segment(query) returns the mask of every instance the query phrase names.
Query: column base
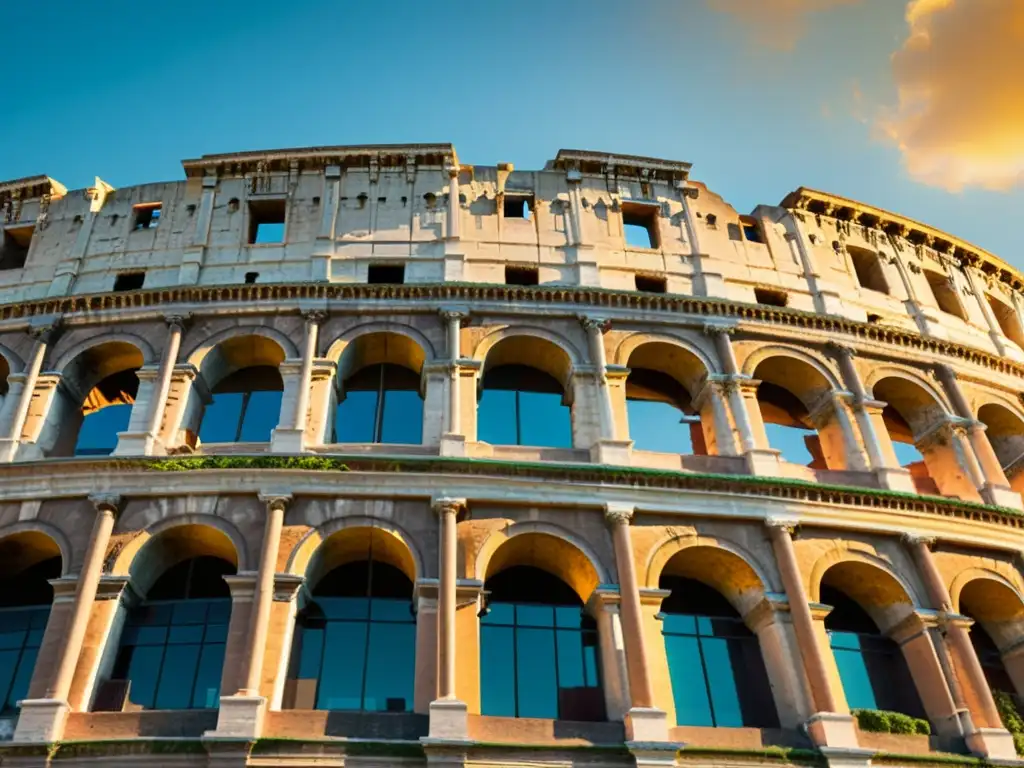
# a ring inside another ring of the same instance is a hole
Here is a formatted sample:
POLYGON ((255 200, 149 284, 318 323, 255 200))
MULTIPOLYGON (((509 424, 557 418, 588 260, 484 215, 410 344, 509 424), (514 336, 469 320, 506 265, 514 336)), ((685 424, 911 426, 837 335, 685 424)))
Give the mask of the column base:
POLYGON ((50 743, 58 741, 62 738, 70 707, 66 701, 51 699, 28 699, 20 702, 20 712, 13 739, 13 743, 50 743))
POLYGON ((1012 734, 1005 729, 997 728, 979 728, 965 737, 966 743, 973 754, 983 757, 996 760, 1019 760, 1016 751, 1012 734))
POLYGON ((880 487, 885 490, 897 491, 911 493, 917 493, 913 478, 908 470, 901 468, 879 468, 874 471, 880 487))
POLYGON ((299 454, 304 452, 304 444, 305 430, 301 430, 293 428, 279 428, 273 429, 270 449, 271 453, 280 454, 299 454))
POLYGON ((651 707, 633 707, 626 714, 624 720, 626 735, 626 741, 641 744, 668 742, 668 724, 666 711, 651 707))
POLYGON ((744 457, 749 474, 756 476, 778 477, 782 475, 780 464, 780 451, 773 449, 754 448, 745 453, 744 457))
POLYGON ((855 750, 860 749, 853 717, 847 714, 828 712, 820 712, 811 716, 806 724, 807 734, 816 747, 828 747, 840 750, 855 750))
POLYGON ((684 745, 666 742, 663 746, 654 746, 649 744, 639 747, 627 745, 634 758, 637 768, 652 768, 673 767, 677 765, 676 759, 678 750, 684 745))
POLYGON ((234 695, 220 697, 217 729, 204 733, 204 738, 243 739, 259 738, 261 731, 267 702, 266 697, 258 696, 234 695))
POLYGON ((439 451, 440 456, 457 457, 466 457, 466 438, 464 434, 446 433, 441 436, 439 451))
POLYGON ((165 455, 166 451, 161 444, 158 451, 157 446, 157 441, 150 432, 122 432, 117 434, 118 440, 112 456, 134 456, 165 455))
POLYGON ((1006 507, 1018 510, 1024 510, 1024 500, 1021 494, 1005 486, 999 486, 990 484, 986 484, 981 491, 982 496, 986 503, 997 506, 1006 507))
POLYGON ((630 466, 633 441, 627 440, 600 439, 590 448, 591 459, 593 463, 622 466, 630 466))
POLYGON ((7 439, 0 439, 0 463, 9 463, 14 461, 17 455, 20 441, 7 439))
POLYGON ((429 705, 429 725, 428 736, 429 740, 448 741, 468 741, 468 708, 464 702, 454 699, 439 699, 432 701, 429 705))
POLYGON ((872 765, 871 760, 876 754, 876 750, 866 749, 842 749, 826 747, 819 747, 820 751, 827 761, 829 768, 868 768, 872 765))

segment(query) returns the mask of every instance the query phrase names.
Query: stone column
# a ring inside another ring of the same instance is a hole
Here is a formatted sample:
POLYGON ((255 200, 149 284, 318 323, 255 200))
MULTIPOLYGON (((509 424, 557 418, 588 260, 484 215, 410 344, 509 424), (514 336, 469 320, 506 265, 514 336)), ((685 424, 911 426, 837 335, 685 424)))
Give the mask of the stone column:
POLYGON ((324 168, 324 180, 321 198, 321 217, 319 229, 311 256, 311 279, 315 282, 329 281, 331 272, 331 259, 334 254, 336 227, 340 199, 341 169, 340 165, 329 165, 324 168))
POLYGON ((261 682, 271 614, 275 592, 275 578, 282 531, 286 509, 292 498, 290 493, 272 492, 260 493, 259 497, 267 508, 259 567, 250 611, 247 642, 238 669, 239 690, 233 695, 221 697, 216 735, 220 737, 255 738, 260 735, 267 701, 261 694, 261 682))
POLYGON ((654 706, 644 633, 641 602, 630 531, 630 523, 634 514, 634 508, 628 505, 608 504, 605 509, 605 518, 610 530, 614 549, 620 596, 620 610, 629 683, 630 705, 625 721, 628 741, 655 742, 668 740, 667 714, 654 706))
POLYGON ((706 378, 700 390, 692 400, 693 407, 699 412, 706 446, 709 455, 735 456, 740 455, 737 445, 737 434, 731 419, 726 398, 727 384, 721 380, 721 375, 710 374, 706 378))
POLYGON ((603 334, 609 327, 609 322, 602 318, 580 315, 578 318, 586 333, 590 360, 595 369, 598 399, 597 405, 598 425, 598 440, 591 448, 591 461, 603 464, 630 465, 631 440, 616 440, 614 434, 614 417, 607 377, 607 362, 603 339, 603 334))
POLYGON ((982 490, 985 486, 985 480, 976 456, 967 439, 967 428, 972 421, 944 413, 921 434, 915 436, 915 444, 923 456, 930 475, 943 495, 959 497, 969 501, 983 502, 982 490))
POLYGON ((794 632, 794 626, 788 603, 780 595, 766 594, 763 599, 743 615, 744 622, 757 637, 781 727, 798 730, 816 712, 809 699, 809 691, 801 662, 799 647, 794 632))
POLYGON ((460 369, 461 349, 461 325, 469 316, 468 310, 463 308, 445 308, 440 311, 440 315, 446 326, 446 334, 450 368, 448 384, 448 400, 446 406, 446 416, 441 441, 440 454, 446 456, 464 456, 466 439, 462 424, 461 403, 461 373, 460 369))
POLYGON ((117 516, 122 506, 122 498, 115 494, 96 494, 89 497, 96 515, 75 592, 74 604, 65 629, 65 642, 61 648, 43 698, 23 701, 14 741, 25 742, 53 742, 61 739, 69 710, 68 698, 102 572, 109 542, 117 516))
POLYGON ((598 587, 593 593, 587 605, 588 612, 596 621, 600 648, 601 678, 607 718, 610 721, 624 721, 630 708, 630 696, 628 680, 628 672, 619 604, 621 594, 616 590, 605 587, 598 587))
POLYGON ((438 647, 437 699, 430 704, 430 716, 429 733, 431 739, 454 740, 467 740, 467 705, 456 698, 456 613, 458 581, 457 576, 457 523, 459 512, 465 508, 465 499, 440 498, 433 501, 433 508, 439 519, 439 578, 437 603, 438 647))
POLYGON ((968 285, 978 304, 989 331, 989 335, 999 355, 1006 356, 1008 351, 1006 344, 1007 339, 988 301, 983 288, 979 287, 974 271, 975 264, 964 264, 962 271, 966 278, 968 285))
POLYGON ((951 402, 956 413, 962 420, 968 444, 964 449, 973 452, 978 468, 979 490, 986 503, 1018 509, 1024 509, 1024 504, 1019 493, 1013 491, 985 432, 986 426, 975 418, 968 402, 959 384, 955 371, 949 365, 941 364, 936 367, 936 372, 951 402))
POLYGON ((768 519, 766 524, 780 574, 789 604, 800 656, 807 676, 812 707, 815 713, 807 723, 808 733, 817 746, 856 748, 857 740, 852 717, 840 707, 832 688, 830 675, 824 657, 825 649, 819 641, 792 540, 795 521, 768 519))
POLYGON ((30 329, 28 333, 36 339, 26 368, 24 384, 11 421, 9 431, 0 441, 0 462, 9 462, 15 459, 29 412, 32 400, 50 341, 54 338, 57 326, 56 322, 30 329))
POLYGON ((852 393, 840 391, 828 391, 809 410, 809 416, 818 433, 826 465, 830 469, 842 470, 865 471, 869 469, 869 461, 861 444, 847 408, 847 400, 853 398, 852 393))
POLYGON ((462 248, 461 239, 461 197, 459 175, 461 170, 456 158, 452 157, 446 160, 445 168, 448 178, 448 201, 446 221, 446 233, 444 245, 444 281, 457 281, 463 278, 465 255, 462 248))
POLYGON ((951 676, 960 678, 951 682, 951 688, 958 688, 970 709, 972 727, 967 734, 968 745, 975 753, 989 757, 1015 759, 1012 737, 1002 726, 1001 719, 980 663, 968 633, 965 622, 956 619, 948 590, 935 561, 932 549, 936 539, 904 533, 903 541, 910 551, 931 604, 940 614, 940 621, 954 667, 951 676))
MULTIPOLYGON (((326 313, 321 311, 309 311, 304 313, 305 322, 304 341, 298 377, 294 391, 294 400, 291 405, 291 412, 288 416, 289 426, 279 426, 273 431, 271 450, 275 453, 302 453, 305 449, 305 436, 309 407, 313 368, 316 357, 319 325, 326 319, 326 313)), ((282 404, 282 416, 284 416, 285 400, 282 404)))

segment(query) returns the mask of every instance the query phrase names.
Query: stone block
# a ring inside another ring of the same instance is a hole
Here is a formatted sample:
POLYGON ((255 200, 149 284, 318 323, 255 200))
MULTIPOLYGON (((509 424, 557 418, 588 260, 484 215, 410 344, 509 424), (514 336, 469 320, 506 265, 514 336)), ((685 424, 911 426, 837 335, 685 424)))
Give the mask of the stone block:
POLYGON ((987 484, 982 490, 982 496, 986 503, 1018 510, 1024 510, 1024 501, 1020 493, 1004 486, 998 486, 987 484))
POLYGON ((49 743, 58 741, 62 738, 70 708, 66 701, 52 699, 31 699, 20 702, 20 714, 13 738, 14 743, 49 743))
POLYGON ((779 450, 756 448, 747 452, 744 456, 749 474, 757 476, 778 477, 782 476, 779 450))
POLYGON ((450 433, 446 433, 441 436, 439 451, 441 456, 460 457, 466 456, 466 435, 450 433))
POLYGON ((806 725, 808 735, 813 743, 820 748, 827 747, 839 750, 857 749, 859 745, 853 716, 846 714, 827 712, 820 712, 811 716, 806 725))
POLYGON ((468 708, 464 702, 453 699, 440 699, 431 702, 429 706, 429 740, 464 741, 468 739, 468 708))
POLYGON ((668 742, 668 727, 667 714, 662 710, 655 708, 649 708, 633 707, 627 712, 624 720, 627 741, 642 744, 664 742, 668 742))
POLYGON ((1001 728, 978 728, 972 733, 966 736, 966 744, 972 753, 991 760, 1000 760, 1015 761, 1019 759, 1016 752, 1012 734, 1001 728))
POLYGON ((298 454, 304 452, 304 441, 305 431, 299 429, 278 427, 273 430, 271 442, 271 452, 282 454, 298 454))
POLYGON ((913 478, 908 470, 901 468, 882 468, 874 470, 879 484, 882 489, 916 494, 916 489, 913 478))
POLYGON ((216 730, 205 733, 205 738, 239 739, 256 738, 260 736, 267 702, 266 698, 261 696, 252 696, 234 695, 221 697, 216 730))
POLYGON ((630 466, 633 441, 629 440, 622 440, 600 439, 591 448, 591 462, 599 464, 621 466, 630 466))

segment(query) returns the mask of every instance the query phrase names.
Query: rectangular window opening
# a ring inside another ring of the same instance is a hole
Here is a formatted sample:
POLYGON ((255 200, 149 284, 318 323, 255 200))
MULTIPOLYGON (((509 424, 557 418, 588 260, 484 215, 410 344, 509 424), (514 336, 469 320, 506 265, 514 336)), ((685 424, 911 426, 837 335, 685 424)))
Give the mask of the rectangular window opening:
POLYGON ((399 265, 369 265, 367 276, 367 284, 404 284, 404 277, 405 265, 399 265))
POLYGON ((252 244, 277 243, 284 243, 286 212, 286 200, 280 200, 254 200, 249 202, 249 233, 248 242, 252 244))
POLYGON ((637 291, 652 293, 666 293, 667 285, 666 278, 652 275, 643 275, 637 274, 635 277, 635 286, 637 291))
POLYGON ((889 293, 889 287, 884 274, 882 264, 879 255, 868 250, 849 246, 847 250, 851 258, 858 281, 863 288, 887 294, 889 293))
POLYGON ((0 270, 18 269, 24 267, 35 228, 33 225, 23 227, 11 227, 4 230, 2 234, 2 242, 0 242, 0 270))
POLYGON ((660 241, 658 235, 658 221, 659 207, 650 205, 624 202, 622 206, 622 215, 624 234, 627 246, 633 247, 655 249, 660 247, 660 241))
POLYGON ((1007 304, 991 295, 987 295, 987 299, 999 326, 1005 336, 1024 349, 1024 328, 1022 328, 1021 321, 1016 312, 1007 304))
POLYGON ((503 209, 503 217, 507 219, 518 219, 531 220, 534 206, 534 198, 532 195, 512 194, 506 194, 504 198, 503 209))
POLYGON ((539 273, 538 268, 534 267, 520 266, 505 266, 505 284, 512 285, 530 286, 539 284, 539 273))
POLYGON ((755 288, 755 297, 756 303, 770 306, 783 307, 787 306, 788 300, 788 296, 786 292, 781 290, 766 288, 755 288))
POLYGON ((759 243, 765 243, 761 231, 760 223, 755 219, 751 217, 741 217, 740 221, 740 225, 742 229, 744 239, 748 242, 759 243))
POLYGON ((923 270, 939 309, 966 321, 966 315, 957 292, 946 275, 929 270, 923 270))
POLYGON ((116 275, 113 289, 115 292, 124 291, 138 290, 142 288, 145 280, 145 271, 137 271, 135 272, 124 272, 116 275))
POLYGON ((244 282, 247 284, 255 284, 259 276, 259 272, 247 272, 244 277, 244 282))
POLYGON ((146 203, 137 205, 133 207, 133 231, 156 228, 159 224, 162 208, 162 203, 146 203))

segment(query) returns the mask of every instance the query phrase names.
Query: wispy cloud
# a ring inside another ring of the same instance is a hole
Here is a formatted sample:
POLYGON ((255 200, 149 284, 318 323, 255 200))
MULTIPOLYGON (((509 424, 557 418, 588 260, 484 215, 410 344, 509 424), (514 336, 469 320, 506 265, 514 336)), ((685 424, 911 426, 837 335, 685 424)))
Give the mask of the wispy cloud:
POLYGON ((908 36, 891 61, 899 102, 880 117, 879 127, 900 149, 909 174, 918 181, 956 191, 970 186, 1001 190, 1024 182, 1024 0, 911 0, 907 7, 908 36))
POLYGON ((805 33, 809 15, 839 6, 856 4, 862 0, 706 0, 712 10, 732 15, 747 26, 753 39, 761 45, 781 51, 791 51, 805 33))

